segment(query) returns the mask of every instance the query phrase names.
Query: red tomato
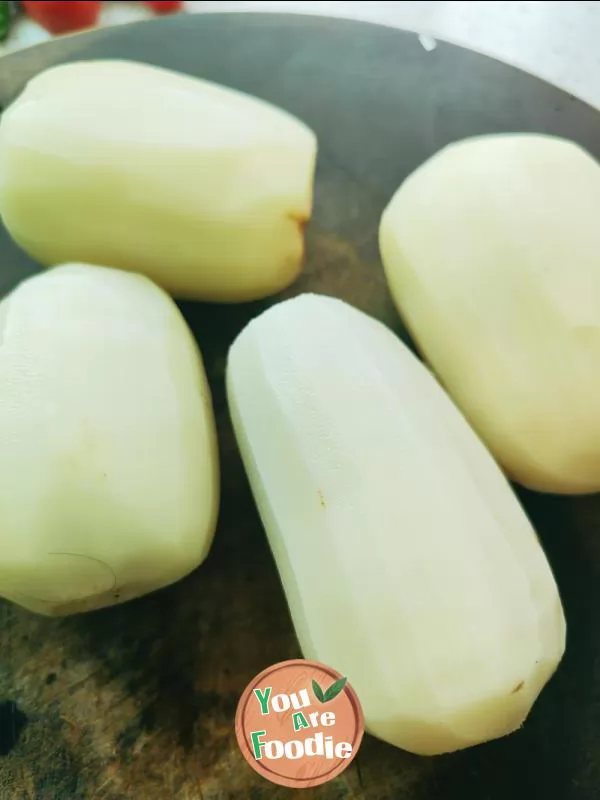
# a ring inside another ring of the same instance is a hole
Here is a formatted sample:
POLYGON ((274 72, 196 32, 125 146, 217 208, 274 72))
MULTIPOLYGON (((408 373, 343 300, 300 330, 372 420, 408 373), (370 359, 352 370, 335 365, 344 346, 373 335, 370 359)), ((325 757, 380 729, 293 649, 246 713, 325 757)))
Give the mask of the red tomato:
POLYGON ((154 1, 150 0, 146 0, 145 4, 158 14, 168 14, 178 12, 182 7, 184 3, 179 0, 158 0, 154 1))
POLYGON ((35 0, 21 2, 27 15, 51 33, 55 35, 77 31, 92 27, 97 23, 101 8, 101 0, 69 0, 55 1, 35 0))

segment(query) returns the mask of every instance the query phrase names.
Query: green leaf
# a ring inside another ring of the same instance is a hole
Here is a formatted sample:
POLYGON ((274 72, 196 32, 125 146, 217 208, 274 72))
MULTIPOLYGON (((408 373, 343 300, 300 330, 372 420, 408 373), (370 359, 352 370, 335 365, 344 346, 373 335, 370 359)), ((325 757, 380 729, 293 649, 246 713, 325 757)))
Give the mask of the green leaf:
POLYGON ((312 686, 315 696, 321 703, 325 702, 324 694, 322 690, 317 681, 313 679, 312 682, 312 686))
POLYGON ((9 3, 4 0, 0 0, 0 41, 3 41, 7 36, 9 31, 11 18, 11 11, 9 3))
POLYGON ((347 682, 347 677, 342 677, 334 682, 326 691, 324 695, 324 702, 328 702, 332 700, 339 695, 345 686, 347 682))

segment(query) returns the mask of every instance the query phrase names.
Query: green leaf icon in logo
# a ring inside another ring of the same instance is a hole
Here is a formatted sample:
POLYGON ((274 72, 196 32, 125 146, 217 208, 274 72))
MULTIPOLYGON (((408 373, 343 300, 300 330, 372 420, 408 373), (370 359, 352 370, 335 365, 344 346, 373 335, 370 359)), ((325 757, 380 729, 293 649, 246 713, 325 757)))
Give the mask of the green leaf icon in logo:
POLYGON ((312 685, 315 696, 321 703, 326 703, 331 701, 337 697, 344 688, 347 682, 347 677, 343 677, 335 681, 324 693, 316 680, 312 680, 312 685))
POLYGON ((334 682, 326 691, 324 697, 324 701, 328 702, 332 700, 339 695, 345 686, 347 682, 347 678, 345 676, 334 682))
POLYGON ((317 681, 313 679, 312 682, 312 686, 315 696, 321 703, 325 702, 324 694, 322 690, 317 681))

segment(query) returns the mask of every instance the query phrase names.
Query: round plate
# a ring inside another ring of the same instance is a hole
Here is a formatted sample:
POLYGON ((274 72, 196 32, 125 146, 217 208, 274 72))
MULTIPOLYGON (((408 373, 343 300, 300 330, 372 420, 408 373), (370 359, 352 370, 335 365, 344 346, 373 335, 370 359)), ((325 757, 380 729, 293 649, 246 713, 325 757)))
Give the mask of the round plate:
MULTIPOLYGON (((223 372, 227 347, 249 319, 278 297, 263 303, 227 307, 185 303, 181 306, 204 352, 218 418, 223 476, 222 512, 213 551, 201 569, 170 588, 116 608, 65 620, 43 619, 3 602, 0 608, 0 795, 15 800, 156 800, 161 797, 203 800, 285 798, 293 793, 268 784, 247 765, 238 749, 234 728, 236 704, 249 680, 268 665, 299 656, 282 590, 245 479, 232 436, 224 398, 223 372)), ((283 297, 307 290, 336 295, 382 320, 407 339, 388 295, 377 250, 377 229, 382 210, 403 178, 444 144, 472 134, 506 131, 536 131, 567 136, 600 155, 600 115, 583 103, 532 76, 461 48, 441 43, 429 53, 415 35, 370 24, 295 15, 227 14, 176 17, 69 37, 9 56, 1 60, 0 103, 4 108, 39 70, 64 61, 121 57, 145 61, 220 82, 271 101, 304 119, 317 133, 320 145, 314 216, 308 230, 307 262, 303 276, 283 297)), ((366 737, 357 758, 342 776, 318 790, 318 797, 378 800, 520 800, 596 800, 600 786, 600 684, 594 672, 600 660, 599 500, 545 497, 520 493, 543 541, 563 594, 569 626, 568 654, 521 731, 502 740, 446 757, 418 758, 366 737)), ((0 292, 38 269, 0 230, 0 292)))

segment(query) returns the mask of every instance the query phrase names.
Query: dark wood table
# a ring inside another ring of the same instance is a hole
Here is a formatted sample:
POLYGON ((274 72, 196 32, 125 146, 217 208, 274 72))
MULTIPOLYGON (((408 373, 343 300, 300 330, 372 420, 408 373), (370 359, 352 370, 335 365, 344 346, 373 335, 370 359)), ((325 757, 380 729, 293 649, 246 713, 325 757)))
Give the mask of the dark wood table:
MULTIPOLYGON (((236 452, 224 401, 223 373, 226 349, 242 326, 267 304, 226 307, 189 304, 182 306, 205 354, 217 410, 223 471, 221 518, 212 554, 198 572, 168 589, 117 608, 61 620, 40 618, 0 600, 0 800, 253 800, 287 798, 295 793, 266 783, 242 760, 232 728, 237 702, 248 681, 267 665, 299 655, 279 581, 236 452)), ((527 74, 457 47, 442 44, 428 53, 413 34, 362 23, 297 16, 216 14, 174 18, 111 29, 61 40, 6 57, 0 63, 0 103, 5 107, 34 73, 54 63, 100 57, 125 57, 151 62, 218 81, 267 99, 302 117, 319 135, 320 149, 314 218, 309 229, 305 274, 286 295, 309 289, 339 296, 391 325, 405 337, 386 288, 378 254, 376 234, 381 211, 404 176, 444 144, 467 135, 501 131, 539 131, 568 136, 600 155, 600 115, 584 104, 527 74)), ((521 495, 540 534, 559 582, 569 622, 568 652, 557 675, 543 693, 525 727, 515 735, 472 750, 433 759, 414 757, 367 737, 354 764, 332 784, 302 794, 305 798, 392 800, 598 800, 600 788, 600 501, 521 495)), ((0 230, 0 292, 37 269, 0 230)))

